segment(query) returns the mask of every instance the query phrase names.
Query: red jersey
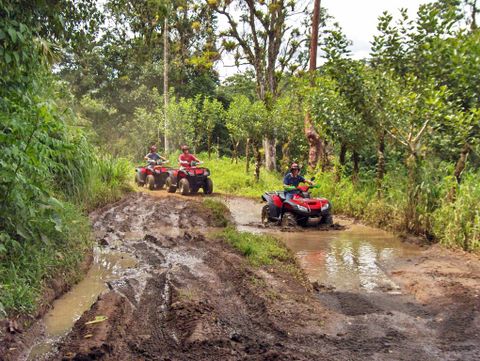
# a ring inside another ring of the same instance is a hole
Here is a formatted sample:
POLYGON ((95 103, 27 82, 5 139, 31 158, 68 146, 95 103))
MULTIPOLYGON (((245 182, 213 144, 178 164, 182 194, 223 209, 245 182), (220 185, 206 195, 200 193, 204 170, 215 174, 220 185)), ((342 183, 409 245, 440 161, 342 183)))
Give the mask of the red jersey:
POLYGON ((189 153, 187 154, 181 153, 178 159, 181 166, 189 166, 192 164, 190 163, 194 161, 198 162, 199 160, 193 155, 189 153))

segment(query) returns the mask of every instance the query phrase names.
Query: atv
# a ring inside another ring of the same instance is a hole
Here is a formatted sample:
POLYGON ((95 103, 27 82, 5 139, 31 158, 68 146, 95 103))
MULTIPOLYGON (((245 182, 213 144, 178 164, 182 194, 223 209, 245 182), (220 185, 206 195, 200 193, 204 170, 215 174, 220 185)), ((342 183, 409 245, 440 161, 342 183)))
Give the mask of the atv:
POLYGON ((333 225, 333 219, 331 213, 331 204, 327 199, 321 198, 311 198, 309 189, 318 187, 315 185, 305 185, 294 188, 295 192, 292 199, 286 201, 286 191, 279 191, 267 192, 262 195, 262 199, 268 203, 263 207, 261 216, 263 225, 269 222, 274 222, 283 226, 307 226, 309 219, 318 220, 318 225, 333 225))
POLYGON ((136 168, 135 182, 139 186, 144 186, 146 185, 149 190, 155 190, 162 189, 164 186, 169 173, 172 168, 163 165, 169 161, 163 161, 159 159, 155 161, 150 159, 148 162, 148 166, 143 166, 136 168))
POLYGON ((192 162, 189 166, 178 169, 173 169, 169 171, 169 174, 166 180, 166 188, 169 193, 175 193, 178 187, 180 193, 183 195, 194 194, 202 187, 204 194, 211 194, 213 191, 213 181, 209 178, 210 174, 209 168, 197 167, 202 162, 192 162))

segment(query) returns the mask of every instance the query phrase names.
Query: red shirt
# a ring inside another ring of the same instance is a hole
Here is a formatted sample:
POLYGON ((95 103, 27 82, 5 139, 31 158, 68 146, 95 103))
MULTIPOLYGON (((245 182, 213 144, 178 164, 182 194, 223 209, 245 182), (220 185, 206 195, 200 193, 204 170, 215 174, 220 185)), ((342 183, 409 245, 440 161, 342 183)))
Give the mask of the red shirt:
POLYGON ((190 163, 194 161, 198 162, 199 160, 193 155, 189 153, 187 154, 181 153, 178 159, 181 166, 189 166, 192 164, 190 163))

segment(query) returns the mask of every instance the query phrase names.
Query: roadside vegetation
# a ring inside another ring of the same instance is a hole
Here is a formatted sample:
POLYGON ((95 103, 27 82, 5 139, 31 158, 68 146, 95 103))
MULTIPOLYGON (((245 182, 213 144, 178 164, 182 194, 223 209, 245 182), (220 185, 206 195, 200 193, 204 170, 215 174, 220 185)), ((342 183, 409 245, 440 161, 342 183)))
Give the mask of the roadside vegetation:
MULTIPOLYGON (((48 20, 44 22, 13 2, 0 2, 0 40, 1 44, 0 67, 0 175, 0 317, 13 313, 32 313, 38 304, 44 288, 51 278, 71 284, 78 278, 78 267, 91 247, 90 228, 85 212, 120 197, 129 187, 126 181, 130 170, 125 161, 97 156, 98 151, 90 142, 87 134, 79 125, 79 120, 69 107, 69 100, 64 85, 49 72, 55 57, 55 47, 46 40, 40 42, 38 36, 45 35, 61 20, 62 13, 45 5, 36 9, 48 16, 48 20)), ((62 29, 51 36, 66 40, 62 29)))
POLYGON ((264 266, 273 264, 276 262, 282 262, 293 261, 293 257, 286 247, 280 241, 273 237, 268 235, 253 234, 253 233, 239 231, 232 227, 228 227, 217 235, 223 240, 231 245, 247 258, 252 265, 257 266, 264 266))

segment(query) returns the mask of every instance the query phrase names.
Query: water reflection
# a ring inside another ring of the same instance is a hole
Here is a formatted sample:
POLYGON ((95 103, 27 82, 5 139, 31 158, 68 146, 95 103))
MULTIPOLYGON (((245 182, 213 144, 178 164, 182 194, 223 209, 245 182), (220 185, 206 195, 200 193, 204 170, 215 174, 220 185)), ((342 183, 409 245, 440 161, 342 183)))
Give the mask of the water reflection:
POLYGON ((392 235, 383 231, 360 225, 351 225, 348 230, 327 232, 298 232, 278 234, 296 254, 302 267, 312 281, 316 281, 343 291, 349 291, 361 289, 368 291, 372 291, 379 288, 396 289, 396 285, 392 282, 382 269, 386 265, 398 257, 413 255, 418 251, 414 246, 404 244, 392 235))

